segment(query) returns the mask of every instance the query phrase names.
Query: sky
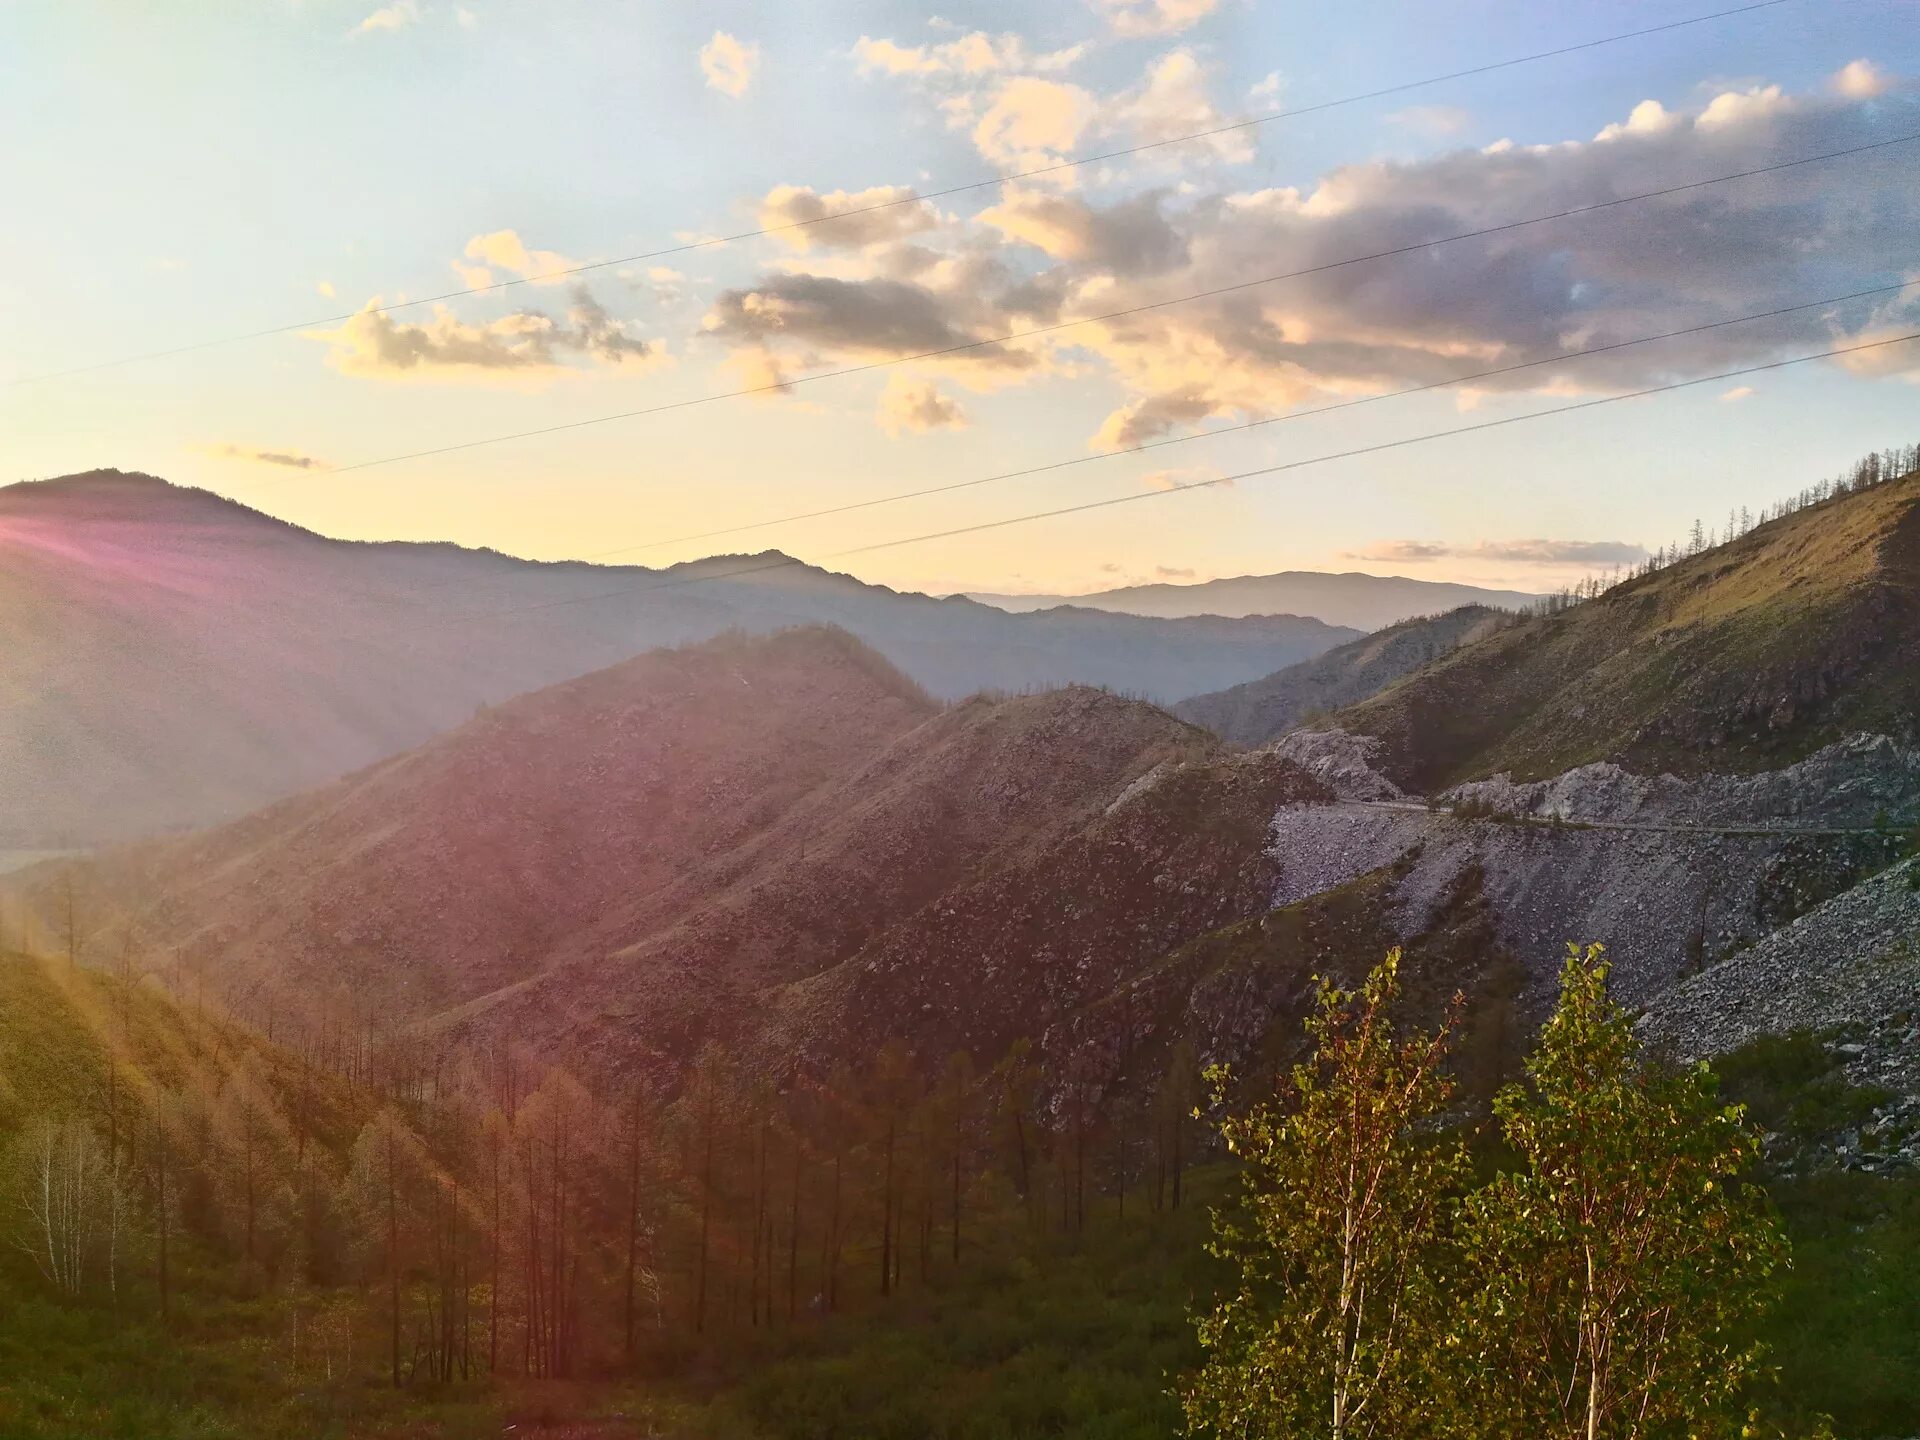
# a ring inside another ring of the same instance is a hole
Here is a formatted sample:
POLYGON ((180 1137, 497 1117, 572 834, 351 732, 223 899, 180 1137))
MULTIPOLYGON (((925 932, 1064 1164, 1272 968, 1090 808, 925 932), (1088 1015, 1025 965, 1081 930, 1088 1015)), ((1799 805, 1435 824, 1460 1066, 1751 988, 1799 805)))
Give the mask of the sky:
POLYGON ((1327 102, 1728 7, 1728 0, 1542 6, 1532 0, 1057 0, 1053 3, 747 5, 729 0, 256 0, 252 3, 11 0, 0 18, 0 483, 112 465, 202 486, 334 537, 452 540, 537 558, 592 557, 648 564, 774 548, 899 588, 1070 592, 1304 567, 1543 589, 1613 568, 1744 505, 1757 509, 1884 445, 1920 441, 1920 341, 1340 459, 1322 457, 1920 330, 1920 286, 1569 361, 1558 355, 1920 279, 1920 142, 1432 247, 1441 237, 1920 131, 1920 6, 1913 0, 1799 0, 1345 105, 1327 102), (1084 166, 1061 163, 1314 105, 1313 112, 1084 166), (963 488, 774 526, 763 521, 954 485, 963 488), (377 308, 509 280, 528 283, 384 312, 377 308), (995 521, 1109 500, 1122 502, 1012 526, 995 521), (702 240, 864 211, 716 246, 702 240), (1535 368, 1458 386, 1455 377, 1539 361, 1535 368))

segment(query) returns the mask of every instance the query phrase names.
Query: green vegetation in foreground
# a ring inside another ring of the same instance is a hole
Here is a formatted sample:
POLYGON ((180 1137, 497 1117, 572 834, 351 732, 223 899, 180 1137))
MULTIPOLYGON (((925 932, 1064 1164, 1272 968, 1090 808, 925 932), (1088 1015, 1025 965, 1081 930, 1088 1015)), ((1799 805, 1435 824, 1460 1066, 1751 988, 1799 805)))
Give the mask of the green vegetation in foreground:
MULTIPOLYGON (((648 1378, 387 1384, 381 1335, 363 1322, 380 1298, 380 1277, 325 1289, 249 1291, 219 1251, 180 1233, 172 1322, 154 1319, 151 1276, 135 1274, 119 1295, 59 1300, 16 1247, 0 1244, 0 1435, 10 1440, 474 1440, 503 1433, 598 1440, 647 1435, 696 1440, 812 1440, 834 1436, 1107 1440, 1172 1434, 1180 1422, 1175 1387, 1202 1359, 1190 1319, 1223 1292, 1229 1276, 1204 1250, 1211 1208, 1237 1206, 1237 1170, 1215 1163, 1187 1173, 1184 1205, 1152 1213, 1136 1187, 1121 1220, 1111 1195, 1098 1196, 1079 1235, 1063 1234, 1056 1211, 1041 1232, 1008 1190, 985 1194, 967 1229, 969 1264, 908 1283, 890 1302, 865 1295, 843 1312, 642 1356, 648 1378)), ((1771 1392, 1779 1421, 1796 1430, 1827 1413, 1847 1440, 1920 1434, 1920 1180, 1818 1172, 1801 1163, 1801 1175, 1769 1182, 1794 1253, 1780 1305, 1763 1330, 1780 1380, 1771 1392)), ((62 992, 57 969, 17 968, 0 977, 0 1123, 13 1124, 57 1095, 102 1100, 96 1053, 103 1034, 116 1038, 128 1068, 181 1086, 245 1049, 278 1075, 276 1055, 234 1029, 141 996, 123 1013, 109 986, 62 992)), ((1841 1083, 1823 1046, 1807 1036, 1753 1045, 1723 1062, 1724 1091, 1771 1131, 1811 1137, 1858 1115, 1868 1098, 1841 1083)), ((303 1112, 317 1135, 342 1146, 366 1113, 352 1086, 329 1082, 303 1112)))

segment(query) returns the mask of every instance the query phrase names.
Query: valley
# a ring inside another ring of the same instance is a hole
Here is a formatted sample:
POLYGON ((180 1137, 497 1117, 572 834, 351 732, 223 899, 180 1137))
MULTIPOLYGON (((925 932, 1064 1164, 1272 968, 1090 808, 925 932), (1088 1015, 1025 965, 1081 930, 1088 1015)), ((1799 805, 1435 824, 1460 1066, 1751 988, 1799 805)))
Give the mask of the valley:
POLYGON ((1912 0, 1654 0, 1575 7, 1502 0, 1095 0, 1045 7, 353 0, 244 5, 0 4, 0 630, 0 1440, 1920 1440, 1920 184, 1920 38, 1912 0))
MULTIPOLYGON (((1271 694, 1316 665, 1345 706, 1307 713, 1250 749, 1192 722, 1210 714, 1233 735, 1248 707, 1161 707, 1089 686, 943 700, 848 629, 812 624, 688 641, 497 702, 424 743, 219 825, 28 862, 0 876, 0 928, 18 1016, 0 1057, 16 1132, 78 1093, 112 1130, 95 1156, 136 1207, 161 1182, 187 1187, 129 1241, 127 1282, 153 1305, 157 1243, 173 1250, 207 1352, 226 1304, 309 1328, 307 1359, 276 1360, 290 1386, 337 1343, 361 1372, 389 1345, 400 1405, 323 1386, 333 1412, 397 1418, 422 1402, 421 1367, 445 1384, 501 1368, 520 1377, 473 1413, 568 1385, 570 1414, 644 1413, 691 1434, 841 1434, 788 1384, 876 1344, 883 1314, 909 1315, 920 1343, 1011 1301, 1032 1274, 1074 1288, 1144 1244, 1142 1307, 1186 1283, 1195 1187, 1225 1197, 1226 1171, 1200 1120, 1205 1068, 1228 1066, 1242 1098, 1298 1061, 1317 983, 1358 984, 1385 952, 1405 952, 1408 1014, 1431 1024, 1457 991, 1465 1008, 1453 1070, 1468 1114, 1482 1113, 1554 1006, 1556 968, 1569 940, 1604 942, 1616 993, 1656 1052, 1748 1070, 1779 1046, 1812 1046, 1829 1110, 1770 1139, 1782 1205, 1817 1230, 1837 1184, 1895 1218, 1920 1184, 1920 1075, 1912 944, 1920 933, 1920 745, 1880 699, 1905 681, 1907 536, 1920 521, 1920 476, 1799 508, 1736 540, 1556 612, 1419 621, 1278 672, 1271 694), (1664 651, 1730 644, 1727 635, 1776 637, 1657 706, 1610 697, 1664 651), (1864 532, 1874 557, 1810 590, 1781 561, 1864 532), (409 1266, 373 1225, 405 1148, 409 1266), (504 1247, 491 1208, 504 1202, 526 1232, 514 1279, 464 1273, 504 1247), (1502 676, 1502 723, 1445 710, 1468 674, 1502 676), (394 1321, 337 1289, 406 1273, 394 1321), (661 1375, 644 1400, 581 1380, 623 1372, 661 1375), (1789 630, 1756 629, 1786 584, 1802 617, 1789 630), (1885 625, 1855 646, 1826 639, 1866 609, 1885 625), (1593 674, 1574 713, 1559 680, 1575 662, 1593 674), (591 1269, 553 1269, 549 1243, 594 1256, 591 1269), (1550 734, 1572 766, 1556 772, 1531 736, 1550 734), (1766 685, 1801 699, 1757 710, 1766 685)), ((1164 1401, 1109 1392, 1087 1414, 1128 1405, 1149 1433, 1164 1401)), ((1095 1348, 1122 1343, 1088 1313, 1056 1321, 1095 1348)), ((1837 1270, 1810 1281, 1830 1306, 1848 1282, 1837 1270)), ((1163 1331, 1153 1352, 1186 1366, 1186 1343, 1163 1331)))

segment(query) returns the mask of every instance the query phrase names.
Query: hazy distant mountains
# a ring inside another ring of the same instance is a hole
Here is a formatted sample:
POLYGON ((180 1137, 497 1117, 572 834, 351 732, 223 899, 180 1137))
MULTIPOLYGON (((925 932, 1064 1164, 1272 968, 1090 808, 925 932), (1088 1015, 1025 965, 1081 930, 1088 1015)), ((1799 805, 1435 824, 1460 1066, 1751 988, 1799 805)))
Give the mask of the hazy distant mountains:
POLYGON ((329 540, 218 497, 142 475, 105 471, 0 488, 0 847, 30 848, 102 840, 225 818, 427 740, 491 704, 664 646, 703 641, 731 629, 760 633, 798 624, 833 623, 860 637, 938 698, 1084 682, 1169 701, 1255 678, 1354 638, 1355 631, 1303 617, 1152 619, 1082 609, 1021 617, 964 599, 900 593, 768 554, 719 558, 665 571, 574 563, 538 564, 443 544, 353 543, 329 540))
POLYGON ((1395 624, 1263 678, 1175 704, 1173 712, 1239 745, 1256 746, 1270 742, 1306 721, 1369 698, 1462 645, 1484 637, 1516 619, 1510 613, 1478 605, 1395 624))
POLYGON ((1471 604, 1516 611, 1541 598, 1535 594, 1405 578, 1376 576, 1357 572, 1337 573, 1290 571, 1271 575, 1234 577, 1193 584, 1146 584, 1075 596, 972 593, 967 597, 1011 612, 1025 613, 1063 606, 1162 618, 1210 615, 1229 617, 1281 614, 1311 615, 1331 623, 1369 632, 1414 617, 1432 615, 1471 604))

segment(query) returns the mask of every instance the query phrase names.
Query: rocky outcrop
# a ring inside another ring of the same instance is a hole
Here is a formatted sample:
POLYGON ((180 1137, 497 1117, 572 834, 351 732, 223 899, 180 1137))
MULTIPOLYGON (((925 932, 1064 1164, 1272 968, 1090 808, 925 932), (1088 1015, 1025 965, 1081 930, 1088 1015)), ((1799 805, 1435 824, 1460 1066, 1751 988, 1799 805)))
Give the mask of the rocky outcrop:
POLYGON ((1302 768, 1344 800, 1380 801, 1405 799, 1404 791, 1376 767, 1383 742, 1374 737, 1354 734, 1339 730, 1299 730, 1282 737, 1268 748, 1302 768))
POLYGON ((1654 1001, 1639 1023, 1642 1033, 1686 1058, 1711 1058, 1737 1048, 1762 1035, 1783 1035, 1797 1030, 1838 1031, 1851 1036, 1839 1045, 1850 1081, 1920 1097, 1920 858, 1891 868, 1804 915, 1735 956, 1675 986, 1654 1001))
POLYGON ((1331 732, 1296 732, 1274 746, 1341 795, 1341 803, 1287 807, 1273 817, 1271 842, 1278 880, 1275 904, 1292 904, 1391 867, 1391 925, 1406 940, 1427 932, 1464 873, 1475 871, 1499 941, 1528 968, 1523 1008, 1538 1017, 1551 1002, 1553 981, 1567 943, 1604 942, 1614 955, 1617 992, 1629 1003, 1644 1004, 1697 970, 1749 946, 1897 858, 1902 839, 1874 828, 1879 815, 1910 816, 1920 795, 1920 756, 1881 737, 1861 736, 1830 747, 1794 767, 1757 776, 1641 777, 1612 765, 1591 765, 1533 786, 1500 780, 1464 787, 1443 798, 1474 814, 1421 808, 1370 767, 1378 744, 1370 738, 1331 732))
POLYGON ((1573 821, 1604 821, 1709 826, 1847 827, 1910 826, 1920 820, 1920 750, 1884 735, 1856 734, 1783 769, 1748 775, 1706 774, 1686 780, 1669 774, 1642 777, 1610 762, 1585 765, 1548 780, 1519 784, 1505 776, 1461 785, 1443 797, 1450 801, 1482 806, 1502 814, 1573 821))

